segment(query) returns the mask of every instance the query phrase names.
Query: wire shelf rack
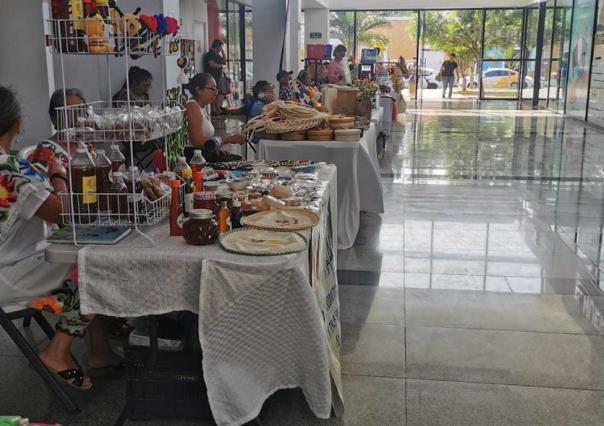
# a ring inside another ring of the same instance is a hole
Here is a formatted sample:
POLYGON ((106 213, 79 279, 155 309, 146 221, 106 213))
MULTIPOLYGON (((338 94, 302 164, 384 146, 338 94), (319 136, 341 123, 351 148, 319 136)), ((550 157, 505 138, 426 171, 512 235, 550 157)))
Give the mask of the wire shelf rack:
POLYGON ((142 142, 161 138, 176 133, 182 129, 184 116, 184 109, 179 105, 169 106, 159 102, 145 102, 144 106, 133 105, 126 101, 120 102, 99 101, 88 103, 57 108, 58 133, 63 140, 74 142, 121 142, 125 141, 142 142))
POLYGON ((47 46, 51 47, 57 53, 83 55, 121 55, 126 54, 134 56, 143 56, 147 55, 160 56, 176 55, 180 53, 180 45, 181 39, 178 34, 170 33, 155 33, 134 21, 126 18, 117 18, 110 20, 103 20, 99 14, 95 16, 83 19, 49 19, 46 40, 47 46))
POLYGON ((154 200, 150 200, 146 194, 142 193, 69 193, 61 194, 62 212, 62 220, 65 225, 98 226, 112 226, 157 225, 165 221, 169 215, 171 194, 168 193, 154 200))

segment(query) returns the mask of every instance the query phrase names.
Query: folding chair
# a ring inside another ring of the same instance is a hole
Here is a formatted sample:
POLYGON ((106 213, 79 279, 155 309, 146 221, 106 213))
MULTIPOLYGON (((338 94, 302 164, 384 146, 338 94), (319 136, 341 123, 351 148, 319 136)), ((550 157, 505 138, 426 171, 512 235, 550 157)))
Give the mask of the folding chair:
POLYGON ((54 335, 54 331, 52 327, 46 320, 40 311, 34 309, 18 307, 14 309, 7 308, 8 312, 0 307, 0 324, 20 350, 32 366, 42 378, 49 389, 58 399, 68 413, 73 414, 79 413, 80 409, 74 401, 65 390, 62 385, 52 372, 48 369, 40 359, 36 351, 13 323, 16 320, 23 319, 23 323, 25 327, 30 325, 32 317, 48 337, 50 340, 54 335))

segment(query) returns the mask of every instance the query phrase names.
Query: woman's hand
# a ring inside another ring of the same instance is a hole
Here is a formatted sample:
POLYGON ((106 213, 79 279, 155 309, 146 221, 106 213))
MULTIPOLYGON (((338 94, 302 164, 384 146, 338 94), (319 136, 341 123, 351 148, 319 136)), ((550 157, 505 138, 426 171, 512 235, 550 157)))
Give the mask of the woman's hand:
POLYGON ((67 174, 66 169, 63 165, 63 164, 53 159, 48 162, 48 169, 47 174, 49 178, 51 178, 55 175, 60 175, 66 177, 67 177, 67 174))
POLYGON ((223 136, 223 141, 228 144, 230 144, 243 145, 247 143, 247 140, 245 136, 241 134, 236 134, 238 135, 231 135, 224 137, 223 136))

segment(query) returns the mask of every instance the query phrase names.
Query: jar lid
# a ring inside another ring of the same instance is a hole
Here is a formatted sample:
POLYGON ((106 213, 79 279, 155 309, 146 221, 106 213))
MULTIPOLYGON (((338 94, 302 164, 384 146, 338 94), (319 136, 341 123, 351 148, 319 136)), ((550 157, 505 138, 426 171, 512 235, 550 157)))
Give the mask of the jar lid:
POLYGON ((190 213, 190 218, 193 219, 197 219, 204 220, 213 219, 214 215, 212 211, 207 209, 193 209, 190 213))
POLYGON ((202 191, 198 192, 195 192, 194 197, 195 199, 200 200, 216 200, 216 193, 211 191, 202 191))

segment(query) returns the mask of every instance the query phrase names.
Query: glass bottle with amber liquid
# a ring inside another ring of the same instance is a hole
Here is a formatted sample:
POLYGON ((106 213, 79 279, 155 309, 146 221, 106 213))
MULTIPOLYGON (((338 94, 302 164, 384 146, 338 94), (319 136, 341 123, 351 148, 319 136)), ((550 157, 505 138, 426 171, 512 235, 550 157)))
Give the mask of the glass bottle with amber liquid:
POLYGON ((98 196, 98 212, 105 213, 109 212, 109 195, 111 184, 112 163, 107 157, 104 150, 99 149, 95 160, 96 180, 96 184, 98 196))
POLYGON ((88 224, 92 222, 96 219, 98 207, 97 202, 97 196, 96 173, 95 165, 89 153, 85 148, 78 148, 75 155, 71 161, 71 174, 72 186, 71 191, 74 195, 75 224, 88 224))

